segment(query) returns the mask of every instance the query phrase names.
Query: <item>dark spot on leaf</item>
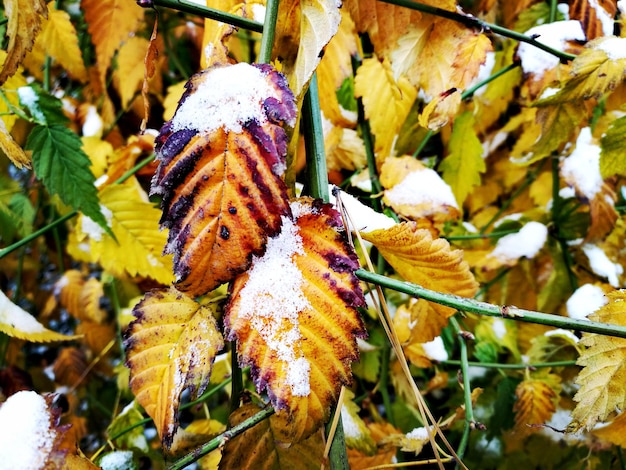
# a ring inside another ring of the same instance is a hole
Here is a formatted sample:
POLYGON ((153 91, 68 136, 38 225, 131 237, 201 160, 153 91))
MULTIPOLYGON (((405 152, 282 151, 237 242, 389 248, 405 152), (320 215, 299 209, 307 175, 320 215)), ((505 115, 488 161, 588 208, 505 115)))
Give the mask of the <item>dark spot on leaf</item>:
POLYGON ((235 215, 233 214, 237 214, 237 209, 234 207, 229 207, 228 210, 229 213, 235 215))
POLYGON ((354 272, 358 267, 350 257, 338 254, 334 252, 321 253, 328 263, 331 270, 338 273, 354 272))
POLYGON ((161 147, 156 149, 160 155, 160 159, 166 164, 170 162, 175 157, 178 155, 197 133, 198 131, 194 129, 182 129, 169 135, 161 147))
POLYGON ((230 236, 230 232, 228 228, 227 227, 222 225, 220 228, 220 237, 225 240, 228 240, 230 236))

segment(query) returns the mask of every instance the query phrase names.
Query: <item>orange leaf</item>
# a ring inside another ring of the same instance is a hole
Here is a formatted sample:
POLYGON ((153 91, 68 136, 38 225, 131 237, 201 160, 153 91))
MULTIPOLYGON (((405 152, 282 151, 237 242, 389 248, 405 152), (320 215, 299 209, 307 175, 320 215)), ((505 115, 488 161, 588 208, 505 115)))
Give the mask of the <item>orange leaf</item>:
POLYGON ((0 84, 2 84, 17 71, 18 67, 28 51, 32 50, 36 37, 40 30, 42 18, 47 16, 47 9, 45 0, 4 0, 5 15, 8 20, 6 34, 9 40, 7 48, 7 56, 0 71, 0 84))
POLYGON ((124 335, 124 345, 127 355, 127 366, 131 369, 130 386, 138 402, 152 418, 165 447, 169 450, 178 427, 178 419, 177 415, 181 393, 187 388, 195 398, 203 393, 208 384, 214 358, 216 354, 223 346, 223 341, 210 308, 206 306, 202 306, 173 288, 167 290, 156 290, 149 292, 133 311, 137 319, 130 324, 124 335))
POLYGON ((262 255, 267 237, 275 235, 280 229, 281 216, 289 214, 286 187, 281 178, 284 171, 287 139, 281 124, 293 125, 295 121, 295 103, 283 77, 267 65, 252 65, 242 63, 230 66, 219 65, 206 70, 189 81, 174 118, 166 123, 157 139, 156 151, 161 162, 152 184, 152 194, 163 194, 163 217, 160 223, 170 229, 166 253, 174 253, 174 269, 177 288, 193 295, 202 295, 247 269, 252 254, 262 255))
POLYGON ((126 109, 141 88, 144 80, 144 68, 137 65, 145 59, 146 53, 151 46, 148 40, 139 36, 134 36, 126 41, 120 48, 117 58, 117 68, 114 72, 114 83, 120 95, 122 108, 126 109))
MULTIPOLYGON (((277 437, 283 435, 289 424, 284 415, 273 415, 268 419, 263 421, 234 438, 227 441, 224 447, 220 468, 229 469, 243 469, 252 468, 256 470, 287 469, 307 469, 316 470, 320 468, 324 449, 324 441, 321 432, 291 446, 281 446, 277 441, 277 437)), ((258 413, 261 409, 254 404, 248 403, 236 410, 229 418, 229 426, 234 426, 258 413)))
POLYGON ((337 399, 341 386, 351 381, 350 363, 358 358, 356 338, 365 335, 363 325, 355 307, 364 305, 362 293, 354 273, 358 266, 356 257, 345 241, 339 214, 328 205, 307 198, 291 203, 296 222, 284 217, 281 235, 269 240, 264 257, 255 257, 251 269, 237 278, 234 283, 225 321, 231 339, 237 339, 237 348, 242 365, 252 365, 252 374, 258 390, 266 389, 275 408, 290 415, 290 427, 280 439, 285 442, 295 442, 312 434, 328 417, 330 407, 337 399))
MULTIPOLYGON (((443 239, 433 239, 429 231, 424 229, 417 229, 417 225, 412 222, 404 222, 388 229, 362 233, 364 239, 374 244, 382 255, 397 272, 401 276, 406 280, 432 290, 459 295, 465 297, 473 297, 479 287, 469 269, 469 265, 463 259, 463 252, 459 250, 452 250, 448 242, 443 239)), ((433 306, 438 314, 447 318, 453 314, 453 309, 436 304, 433 306)))
POLYGON ((123 41, 129 38, 131 34, 135 32, 144 16, 144 10, 133 2, 124 0, 81 0, 81 7, 84 11, 88 31, 92 38, 96 51, 97 62, 101 79, 103 79, 114 55, 123 41))
MULTIPOLYGON (((558 396, 550 385, 546 380, 528 379, 521 382, 517 387, 515 392, 517 399, 514 406, 515 418, 515 431, 522 437, 533 433, 541 429, 537 427, 530 427, 529 425, 546 423, 551 417, 556 410, 556 403, 558 400, 558 396)), ((554 374, 550 374, 551 379, 560 382, 560 377, 554 374)))

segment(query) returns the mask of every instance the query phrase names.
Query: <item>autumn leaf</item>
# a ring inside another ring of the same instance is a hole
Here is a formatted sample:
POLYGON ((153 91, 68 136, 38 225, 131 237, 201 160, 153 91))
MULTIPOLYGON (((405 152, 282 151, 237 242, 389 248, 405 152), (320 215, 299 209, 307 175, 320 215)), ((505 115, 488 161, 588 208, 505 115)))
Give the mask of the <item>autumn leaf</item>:
POLYGON ((622 411, 609 423, 605 426, 597 427, 592 430, 593 435, 620 447, 626 446, 626 412, 622 411))
POLYGON ((284 0, 279 3, 275 37, 272 55, 280 61, 284 73, 295 96, 299 98, 302 94, 319 63, 324 48, 335 34, 338 29, 341 18, 340 10, 341 2, 337 0, 284 0))
POLYGON ((96 55, 99 73, 102 81, 111 63, 112 57, 119 48, 122 42, 130 38, 130 34, 135 33, 144 15, 144 10, 133 2, 122 0, 81 0, 81 7, 84 12, 88 31, 92 38, 96 51, 96 55))
POLYGON ((177 288, 193 295, 201 295, 230 280, 249 266, 251 254, 262 254, 267 236, 273 236, 280 230, 281 216, 289 214, 286 187, 280 176, 284 173, 287 139, 281 124, 293 126, 295 122, 295 104, 284 78, 267 65, 253 66, 242 63, 235 65, 217 65, 192 78, 173 119, 166 123, 157 139, 156 150, 160 164, 152 183, 152 194, 163 196, 162 205, 163 210, 162 225, 170 229, 165 253, 173 253, 177 288))
MULTIPOLYGON (((582 429, 591 430, 598 421, 606 421, 617 410, 623 409, 626 405, 626 393, 623 385, 626 378, 626 339, 590 333, 584 333, 580 344, 586 347, 577 361, 578 365, 583 367, 575 381, 580 387, 574 397, 577 404, 572 413, 572 423, 570 427, 572 431, 582 429)), ((609 302, 587 318, 591 320, 608 324, 623 325, 624 319, 623 303, 626 298, 626 293, 620 290, 606 294, 609 302)))
POLYGON ((8 20, 6 35, 8 36, 7 55, 0 71, 0 84, 2 84, 17 71, 19 65, 22 61, 28 51, 32 49, 37 35, 41 29, 42 19, 47 16, 47 10, 45 0, 4 0, 5 16, 8 20))
POLYGON ((122 277, 127 273, 133 276, 150 277, 164 284, 169 284, 173 278, 171 271, 171 256, 161 256, 161 251, 167 239, 167 233, 158 230, 159 210, 144 200, 135 180, 131 179, 127 183, 105 187, 100 193, 102 208, 114 234, 115 240, 84 214, 78 218, 75 232, 70 239, 68 252, 77 259, 89 262, 99 262, 107 271, 122 277))
MULTIPOLYGON (((448 242, 443 239, 433 239, 429 231, 422 229, 417 229, 415 222, 404 222, 389 229, 375 231, 361 234, 364 239, 374 244, 381 254, 397 272, 401 276, 407 281, 417 284, 425 288, 471 298, 476 293, 478 285, 469 269, 468 265, 463 259, 463 252, 459 250, 452 250, 448 242)), ((454 313, 453 309, 437 304, 433 306, 438 314, 447 318, 454 313)))
POLYGON ((118 90, 122 103, 122 107, 126 109, 141 88, 144 78, 144 69, 136 65, 145 59, 144 58, 149 47, 149 43, 147 39, 137 36, 135 36, 127 40, 120 48, 117 58, 117 68, 114 74, 115 85, 118 90))
POLYGON ((33 342, 45 342, 71 340, 76 338, 76 336, 67 336, 48 329, 39 323, 34 317, 14 303, 0 290, 0 331, 8 336, 33 342))
POLYGON ((11 161, 17 168, 31 168, 31 159, 25 152, 21 146, 17 144, 7 128, 4 120, 0 118, 0 149, 11 161))
POLYGON ((449 154, 441 163, 439 168, 443 174, 443 178, 450 186, 461 208, 467 196, 475 186, 481 183, 480 174, 486 172, 486 166, 482 157, 483 149, 474 129, 474 119, 472 113, 468 111, 460 115, 454 120, 453 129, 448 146, 449 154))
POLYGON ((359 451, 367 455, 374 455, 376 452, 376 445, 367 426, 363 420, 358 414, 360 409, 358 405, 354 403, 355 394, 346 388, 343 404, 341 410, 341 420, 347 448, 354 449, 359 451))
POLYGON ((626 117, 622 117, 613 121, 607 131, 601 138, 600 170, 602 178, 607 178, 615 175, 626 176, 626 117))
POLYGON ((302 199, 292 203, 293 221, 283 215, 281 235, 269 239, 265 255, 254 258, 251 269, 234 280, 225 320, 229 339, 236 339, 240 364, 252 366, 253 379, 259 391, 266 389, 275 409, 289 416, 290 426, 280 438, 282 442, 296 442, 310 435, 327 420, 330 407, 337 399, 341 386, 349 383, 351 378, 350 363, 359 358, 355 339, 366 334, 356 308, 365 304, 354 272, 358 267, 357 259, 345 240, 339 214, 330 207, 317 200, 302 199))
POLYGON ((182 391, 188 388, 194 398, 202 394, 208 385, 213 361, 217 352, 223 348, 223 339, 218 329, 210 307, 201 305, 173 288, 166 290, 156 290, 149 292, 133 311, 136 318, 124 333, 124 346, 127 356, 126 363, 131 371, 130 386, 138 403, 142 405, 150 417, 154 420, 156 428, 165 447, 169 450, 178 427, 178 410, 182 391))
POLYGON ((393 157, 387 158, 381 168, 380 181, 385 189, 383 199, 384 203, 390 206, 399 214, 412 219, 430 218, 436 221, 444 221, 454 219, 459 216, 459 208, 454 195, 451 189, 434 170, 426 168, 421 162, 409 156, 403 156, 398 158, 393 157))
POLYGON ((396 80, 392 75, 388 61, 381 62, 376 56, 364 60, 362 64, 358 69, 355 80, 355 96, 362 98, 365 112, 365 117, 369 120, 372 132, 376 136, 375 145, 376 160, 378 166, 382 165, 386 158, 393 154, 393 144, 417 96, 417 91, 403 76, 396 80))
MULTIPOLYGON (((268 419, 261 422, 232 439, 228 440, 223 449, 223 455, 219 467, 224 469, 251 468, 262 470, 295 468, 300 469, 319 469, 319 463, 324 453, 324 441, 321 431, 305 439, 290 446, 280 445, 280 438, 285 435, 290 425, 285 415, 273 415, 268 419), (252 449, 250 443, 255 443, 252 449)), ((258 406, 252 403, 248 403, 235 410, 229 418, 229 426, 234 426, 256 414, 261 410, 258 406)))
POLYGON ((513 410, 516 414, 514 431, 523 438, 539 430, 528 425, 541 424, 545 424, 556 410, 556 405, 558 401, 558 397, 551 385, 558 385, 560 382, 560 376, 551 373, 549 378, 537 379, 527 379, 520 382, 516 389, 515 394, 517 398, 513 410))

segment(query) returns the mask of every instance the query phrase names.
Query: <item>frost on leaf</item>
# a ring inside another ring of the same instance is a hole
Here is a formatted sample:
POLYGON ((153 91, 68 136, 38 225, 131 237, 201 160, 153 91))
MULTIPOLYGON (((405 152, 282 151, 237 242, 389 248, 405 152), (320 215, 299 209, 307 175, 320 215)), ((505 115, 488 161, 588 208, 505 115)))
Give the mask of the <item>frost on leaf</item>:
POLYGON ((252 255, 262 255, 267 238, 280 232, 281 217, 290 214, 285 185, 281 178, 285 170, 287 137, 282 125, 294 126, 296 105, 284 77, 267 65, 252 65, 241 63, 229 66, 217 65, 197 74, 188 82, 174 117, 164 125, 156 142, 156 151, 160 164, 152 183, 152 194, 163 195, 161 225, 170 229, 165 253, 174 253, 174 270, 178 289, 193 295, 205 294, 220 284, 231 280, 248 267, 252 255))
POLYGON ((341 387, 351 381, 350 364, 359 357, 355 338, 364 336, 365 332, 356 307, 364 305, 363 296, 354 272, 358 267, 357 259, 345 240, 339 214, 328 205, 309 199, 301 199, 291 204, 294 220, 284 217, 281 235, 269 240, 265 254, 254 258, 251 269, 237 278, 234 282, 225 320, 230 339, 236 339, 241 365, 251 365, 253 378, 259 391, 266 389, 274 408, 291 416, 289 429, 279 439, 286 442, 293 442, 310 435, 328 418, 329 408, 337 399, 341 387))
POLYGON ((218 330, 212 311, 209 307, 201 305, 173 288, 167 290, 157 290, 147 293, 143 300, 132 310, 137 319, 130 324, 124 335, 124 345, 127 356, 126 364, 130 369, 130 386, 138 403, 142 405, 153 421, 166 449, 170 449, 174 440, 174 436, 178 428, 178 410, 181 394, 185 389, 189 389, 194 398, 202 394, 208 384, 214 358, 223 345, 223 338, 218 330))

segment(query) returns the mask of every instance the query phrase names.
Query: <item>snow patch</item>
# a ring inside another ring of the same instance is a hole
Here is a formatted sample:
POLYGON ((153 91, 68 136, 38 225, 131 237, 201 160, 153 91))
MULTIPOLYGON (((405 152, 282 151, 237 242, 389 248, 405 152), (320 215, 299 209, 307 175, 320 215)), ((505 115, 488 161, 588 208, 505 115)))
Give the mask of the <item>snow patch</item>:
POLYGON ((55 430, 51 425, 51 417, 45 399, 34 391, 21 391, 10 396, 0 408, 0 466, 5 469, 43 469, 49 455, 53 448, 54 441, 57 435, 55 430))
MULTIPOLYGON (((103 228, 89 217, 84 215, 83 214, 81 226, 81 231, 86 235, 93 241, 101 241, 102 237, 105 232, 103 228)), ((108 226, 111 227, 113 215, 112 211, 105 206, 100 203, 100 209, 106 220, 108 226)))
POLYGON ((439 336, 433 339, 432 341, 422 344, 425 354, 428 358, 434 361, 440 362, 448 359, 448 354, 444 346, 443 339, 439 336))
POLYGON ((604 36, 612 36, 614 33, 614 21, 612 16, 599 4, 598 0, 588 0, 588 3, 591 8, 595 10, 596 14, 596 18, 601 22, 604 36))
POLYGON ((14 328, 23 333, 41 333, 47 330, 30 314, 15 304, 0 290, 0 322, 14 328))
POLYGON ((407 439, 414 439, 422 441, 423 440, 428 440, 429 436, 428 431, 425 427, 418 427, 413 429, 413 430, 406 434, 407 439))
POLYGON ((89 105, 82 127, 82 136, 89 137, 93 136, 98 137, 102 137, 104 126, 102 119, 97 112, 97 108, 93 105, 89 105))
POLYGON ((507 332, 506 324, 505 323, 502 319, 498 318, 493 318, 492 325, 492 329, 496 338, 500 340, 503 339, 507 332))
MULTIPOLYGON (((240 293, 239 315, 243 319, 247 319, 264 340, 268 346, 284 364, 286 371, 286 382, 291 388, 293 396, 308 396, 310 392, 310 364, 303 355, 301 344, 302 338, 299 327, 299 312, 312 308, 302 291, 305 280, 300 270, 296 265, 293 258, 297 255, 304 255, 303 242, 298 228, 290 218, 282 216, 282 232, 277 236, 268 240, 266 251, 262 257, 254 257, 248 280, 240 293)), ((292 203, 293 213, 303 213, 302 204, 292 203)))
POLYGON ((329 185, 329 192, 330 194, 329 201, 338 211, 337 199, 334 194, 337 189, 341 203, 345 209, 349 216, 348 223, 355 224, 351 228, 356 231, 367 233, 379 229, 388 229, 396 224, 395 220, 384 214, 380 213, 365 205, 353 196, 343 191, 339 190, 333 185, 329 185))
POLYGON ((425 168, 410 173, 398 184, 389 190, 385 190, 385 195, 391 205, 398 205, 405 204, 410 205, 431 204, 436 207, 441 205, 450 206, 458 209, 458 205, 450 186, 432 169, 425 168))
MULTIPOLYGON (((563 51, 566 46, 566 41, 573 40, 585 41, 586 38, 579 20, 569 20, 567 21, 559 21, 534 27, 523 33, 527 36, 535 36, 537 41, 552 48, 563 51)), ((517 53, 520 59, 524 73, 532 73, 539 76, 543 75, 548 70, 557 67, 560 58, 539 49, 533 45, 526 43, 520 43, 517 53)))
POLYGON ((363 434, 356 421, 355 421, 345 405, 343 405, 341 411, 341 416, 344 434, 346 438, 359 439, 363 434))
POLYGON ((506 263, 515 261, 521 257, 532 258, 539 252, 547 240, 548 230, 546 226, 538 222, 530 221, 516 233, 507 235, 499 239, 494 250, 487 257, 495 258, 502 262, 506 263))
POLYGON ((568 184, 573 185, 585 197, 591 201, 601 189, 603 181, 600 172, 600 154, 601 150, 600 146, 592 143, 592 136, 590 127, 586 127, 581 130, 576 142, 575 150, 566 158, 561 167, 561 174, 568 184))
POLYGON ((601 50, 606 53, 607 57, 612 60, 618 60, 626 58, 626 38, 616 37, 611 37, 597 45, 597 49, 601 50))
POLYGON ((608 300, 605 295, 603 290, 599 287, 592 284, 584 284, 575 291, 566 302, 567 313, 570 318, 585 320, 589 315, 597 310, 601 307, 607 304, 608 300))
POLYGON ((551 330, 544 333, 544 336, 548 337, 555 336, 563 336, 568 338, 574 342, 574 343, 578 343, 579 339, 573 332, 569 330, 559 329, 554 329, 556 330, 551 330))
POLYGON ((618 277, 623 274, 623 268, 620 264, 612 262, 601 248, 595 245, 586 243, 582 248, 583 251, 589 260, 590 266, 593 272, 599 276, 607 278, 608 282, 614 287, 619 287, 619 282, 618 277))
POLYGON ((133 451, 114 451, 104 455, 100 460, 99 464, 102 470, 123 470, 135 467, 132 465, 133 459, 133 451))

